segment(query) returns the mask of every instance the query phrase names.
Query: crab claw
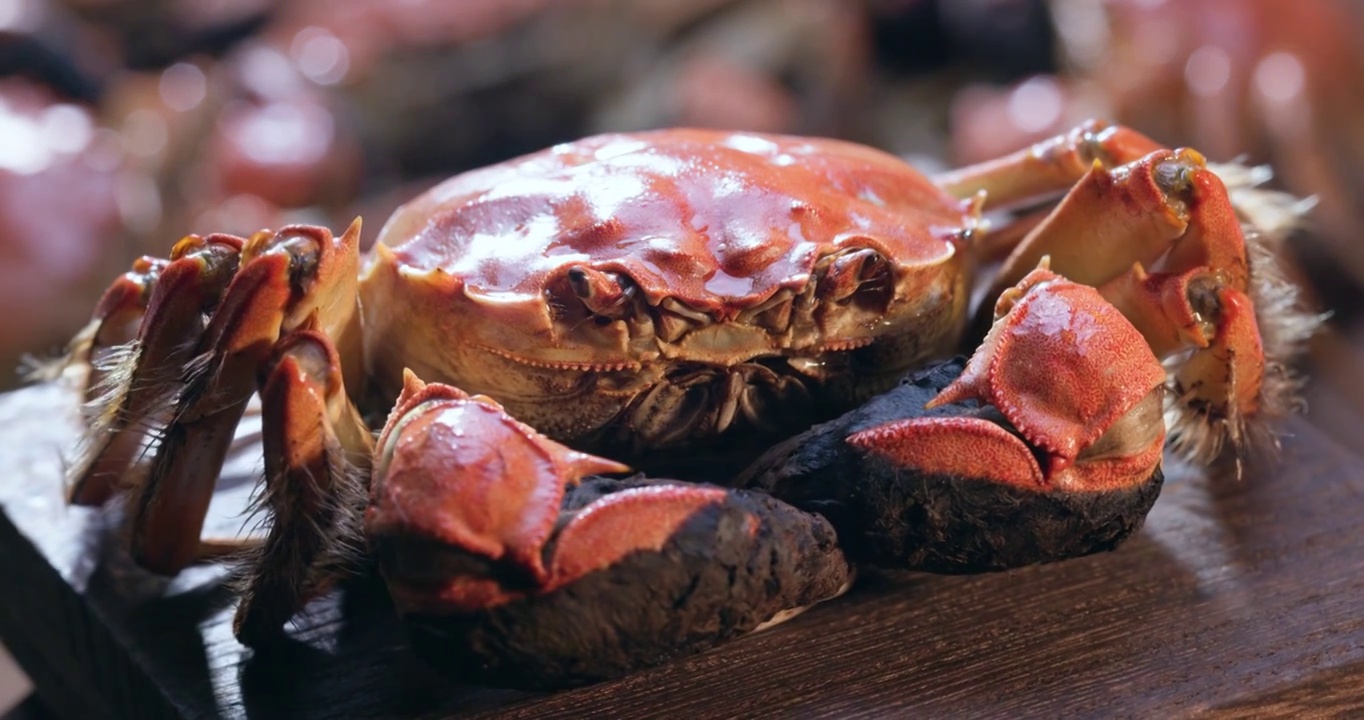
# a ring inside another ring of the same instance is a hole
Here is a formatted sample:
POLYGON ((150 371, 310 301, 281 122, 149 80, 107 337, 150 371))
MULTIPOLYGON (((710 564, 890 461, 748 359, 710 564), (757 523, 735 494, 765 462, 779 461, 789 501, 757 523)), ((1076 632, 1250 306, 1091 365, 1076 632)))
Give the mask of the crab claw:
POLYGON ((496 402, 443 385, 424 385, 411 376, 381 437, 366 528, 390 591, 410 627, 414 649, 435 666, 462 678, 491 684, 552 687, 604 680, 707 648, 842 592, 851 573, 828 523, 768 497, 716 487, 636 477, 621 481, 589 475, 629 470, 618 463, 567 449, 508 416, 496 402))
MULTIPOLYGON (((1047 457, 1043 478, 1051 483, 1091 486, 1105 482, 1092 473, 1060 474, 1074 464, 1078 455, 1164 382, 1164 371, 1137 329, 1093 288, 1064 280, 1043 265, 1024 278, 1012 291, 1002 296, 997 308, 999 318, 958 379, 927 404, 928 408, 971 400, 995 407, 1032 450, 1047 457)), ((850 441, 871 447, 877 442, 875 434, 854 436, 850 441)), ((953 462, 949 452, 944 462, 953 462)), ((941 431, 930 431, 935 438, 941 431)))
POLYGON ((1162 416, 1164 372, 1139 332, 1092 288, 1067 281, 1044 268, 1034 271, 1000 301, 1000 317, 971 360, 953 359, 913 377, 864 406, 773 449, 742 474, 737 485, 766 491, 807 511, 819 511, 835 525, 850 556, 886 566, 947 572, 990 570, 1068 558, 1114 547, 1139 527, 1159 492, 1164 431, 1162 416))

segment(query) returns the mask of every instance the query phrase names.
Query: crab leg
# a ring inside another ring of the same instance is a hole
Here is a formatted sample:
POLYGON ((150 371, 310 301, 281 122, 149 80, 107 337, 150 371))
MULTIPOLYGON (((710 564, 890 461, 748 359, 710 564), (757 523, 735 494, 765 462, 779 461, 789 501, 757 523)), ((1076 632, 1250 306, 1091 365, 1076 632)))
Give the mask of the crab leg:
POLYGON ((340 239, 321 228, 302 226, 286 227, 274 235, 258 234, 242 249, 240 269, 228 287, 185 368, 180 391, 169 414, 170 420, 153 449, 148 476, 134 487, 129 499, 133 557, 140 565, 155 572, 172 575, 196 560, 200 535, 214 485, 238 423, 257 384, 257 374, 282 334, 307 325, 343 329, 354 315, 355 297, 351 285, 358 269, 358 222, 340 239))
POLYGON ((215 306, 237 267, 242 241, 228 236, 212 235, 205 238, 190 235, 175 245, 170 260, 153 282, 148 274, 120 278, 105 295, 95 319, 100 323, 88 352, 98 361, 99 384, 86 389, 99 395, 92 403, 93 418, 81 454, 68 473, 70 502, 91 505, 106 503, 135 462, 151 429, 166 418, 161 414, 179 386, 179 374, 203 328, 202 316, 215 306), (142 288, 153 285, 135 341, 110 347, 102 344, 101 340, 116 341, 124 323, 144 312, 139 309, 142 288))
POLYGON ((197 559, 196 549, 216 478, 251 393, 255 390, 255 371, 276 340, 289 298, 290 256, 286 253, 267 253, 244 264, 209 325, 187 375, 183 389, 152 456, 150 473, 130 497, 133 558, 147 569, 172 576, 197 559))
POLYGON ((97 305, 90 323, 73 341, 68 362, 86 367, 88 371, 85 382, 84 400, 88 410, 98 405, 99 392, 108 384, 109 372, 112 368, 109 358, 119 348, 136 340, 156 281, 170 261, 166 259, 145 256, 135 261, 131 270, 114 281, 106 291, 97 305))
POLYGON ((1111 167, 1126 164, 1164 147, 1140 133, 1122 126, 1111 126, 1101 121, 1091 120, 1062 135, 1056 136, 1004 157, 940 174, 934 178, 935 183, 946 192, 962 199, 968 199, 983 191, 986 195, 983 210, 1007 209, 1063 193, 1094 166, 1111 167))
MULTIPOLYGON (((1098 287, 1137 326, 1159 356, 1167 359, 1192 349, 1171 371, 1175 423, 1170 430, 1175 447, 1197 462, 1211 461, 1228 441, 1240 454, 1249 446, 1248 423, 1280 415, 1292 406, 1296 385, 1283 364, 1320 320, 1298 309, 1295 292, 1278 274, 1270 259, 1246 241, 1262 242, 1254 225, 1243 231, 1242 214, 1252 217, 1254 209, 1235 206, 1226 185, 1199 153, 1188 149, 1171 151, 1128 129, 1092 121, 1071 131, 999 160, 944 174, 936 179, 941 188, 963 199, 982 193, 986 209, 1016 209, 1070 190, 1039 224, 1036 214, 1021 219, 1029 231, 1010 226, 976 249, 980 256, 997 254, 1002 245, 1017 242, 984 297, 993 297, 1021 279, 1047 255, 1056 271, 1073 280, 1098 287), (1251 257, 1260 258, 1252 273, 1251 257)), ((978 309, 972 337, 981 337, 993 320, 988 304, 978 309)))
POLYGON ((1002 265, 990 293, 1002 293, 1047 256, 1053 270, 1075 281, 1094 286, 1134 324, 1161 359, 1192 349, 1192 353, 1172 374, 1181 421, 1173 436, 1194 457, 1206 461, 1218 452, 1224 438, 1241 450, 1244 421, 1280 401, 1261 392, 1267 361, 1251 298, 1252 287, 1245 238, 1224 186, 1197 152, 1159 150, 1114 171, 1095 166, 1071 190, 1045 221, 1032 230, 1002 265))
POLYGON ((1114 170, 1093 166, 1077 183, 1041 224, 1028 234, 1012 252, 996 276, 990 295, 995 296, 1019 281, 1047 255, 1051 258, 1052 268, 1076 282, 1098 286, 1128 271, 1136 261, 1151 266, 1169 250, 1173 267, 1215 267, 1226 276, 1228 285, 1244 289, 1247 281, 1245 242, 1226 194, 1194 186, 1218 182, 1216 176, 1206 169, 1202 156, 1192 150, 1160 150, 1114 170))
POLYGON ((273 634, 311 599, 325 592, 339 577, 347 573, 362 550, 359 521, 365 502, 366 477, 373 448, 373 437, 345 393, 339 356, 330 340, 319 332, 304 329, 281 340, 261 377, 260 391, 266 427, 264 437, 266 472, 261 505, 271 511, 270 531, 249 569, 233 630, 246 644, 257 644, 273 634))

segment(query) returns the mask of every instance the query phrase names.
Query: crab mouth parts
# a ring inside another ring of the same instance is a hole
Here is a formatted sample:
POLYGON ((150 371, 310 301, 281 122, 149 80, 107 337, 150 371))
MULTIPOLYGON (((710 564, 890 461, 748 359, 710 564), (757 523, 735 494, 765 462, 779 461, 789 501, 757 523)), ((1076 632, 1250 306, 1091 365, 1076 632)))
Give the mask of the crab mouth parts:
POLYGON ((681 362, 668 370, 661 379, 639 393, 623 412, 618 425, 638 450, 668 448, 694 444, 699 440, 712 440, 739 426, 758 432, 748 434, 767 435, 786 426, 792 417, 809 418, 815 412, 818 383, 795 372, 778 357, 776 362, 749 362, 727 367, 681 362))
POLYGON ((718 443, 730 449, 764 445, 777 438, 831 418, 889 388, 921 357, 912 337, 889 336, 852 338, 824 343, 813 352, 752 351, 733 359, 703 355, 669 357, 656 352, 641 360, 584 361, 530 356, 504 348, 478 344, 472 346, 508 363, 501 371, 547 377, 560 373, 573 374, 553 382, 567 394, 539 396, 541 401, 560 403, 587 396, 614 396, 620 403, 617 410, 580 441, 599 444, 625 456, 718 443))
MULTIPOLYGON (((537 369, 575 371, 599 373, 640 372, 650 362, 668 362, 667 358, 674 356, 681 362, 705 362, 705 352, 694 353, 698 356, 692 359, 685 354, 674 352, 668 353, 656 352, 650 353, 642 360, 577 360, 548 357, 538 357, 482 343, 471 343, 472 347, 505 360, 524 366, 537 369)), ((750 352, 729 362, 714 362, 717 367, 732 367, 752 362, 784 360, 794 368, 808 374, 824 375, 819 369, 829 364, 829 356, 871 347, 880 337, 864 337, 829 341, 794 355, 760 350, 750 352)))
POLYGON ((564 356, 552 359, 538 351, 513 353, 505 348, 489 349, 496 354, 527 365, 592 370, 599 370, 633 362, 646 363, 656 357, 684 358, 721 364, 741 363, 765 355, 819 355, 869 346, 885 334, 884 320, 900 294, 891 261, 871 248, 847 247, 818 258, 808 275, 794 277, 775 286, 768 295, 699 300, 676 295, 650 296, 631 275, 618 267, 569 266, 545 286, 545 298, 553 324, 553 348, 564 356), (575 350, 587 357, 595 350, 612 358, 602 362, 566 356, 575 350))
POLYGON ((474 342, 472 346, 484 352, 521 365, 539 369, 593 372, 612 372, 639 371, 644 365, 637 361, 580 361, 533 357, 513 352, 507 349, 474 342))
POLYGON ((832 353, 818 358, 769 356, 730 366, 688 362, 672 363, 649 383, 635 387, 637 391, 613 424, 618 436, 611 442, 631 454, 697 446, 727 449, 762 449, 775 440, 841 414, 869 397, 890 388, 902 374, 898 369, 862 369, 855 353, 832 353))

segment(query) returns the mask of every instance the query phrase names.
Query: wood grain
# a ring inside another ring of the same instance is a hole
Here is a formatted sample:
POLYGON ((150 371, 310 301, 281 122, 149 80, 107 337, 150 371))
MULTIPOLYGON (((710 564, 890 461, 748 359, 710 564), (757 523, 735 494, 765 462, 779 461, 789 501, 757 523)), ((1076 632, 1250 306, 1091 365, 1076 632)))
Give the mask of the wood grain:
MULTIPOLYGON (((1303 421, 1289 423, 1281 462, 1256 464, 1240 481, 1226 473, 1201 474, 1169 463, 1167 487, 1142 532, 1115 553, 993 575, 866 577, 852 593, 782 625, 711 652, 615 683, 544 695, 461 687, 437 679, 405 651, 402 631, 376 582, 360 582, 312 606, 287 646, 254 657, 230 636, 232 602, 219 567, 199 568, 167 583, 137 571, 118 549, 116 513, 66 508, 60 501, 60 460, 75 437, 75 400, 69 389, 53 384, 0 396, 0 460, 11 476, 0 488, 0 578, 0 632, 53 712, 70 717, 577 717, 592 711, 618 716, 710 717, 768 715, 814 717, 952 716, 1077 717, 1347 717, 1364 715, 1364 472, 1359 458, 1303 421)), ((216 502, 216 530, 233 531, 255 460, 250 442, 244 442, 216 502)))

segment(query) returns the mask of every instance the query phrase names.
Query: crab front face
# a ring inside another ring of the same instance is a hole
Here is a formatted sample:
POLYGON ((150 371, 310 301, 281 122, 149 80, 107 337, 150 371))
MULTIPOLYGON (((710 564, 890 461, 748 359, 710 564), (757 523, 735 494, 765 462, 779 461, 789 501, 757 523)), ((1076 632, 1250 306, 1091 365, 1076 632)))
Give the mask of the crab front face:
POLYGON ((498 398, 513 415, 561 441, 628 454, 732 437, 767 438, 842 411, 890 385, 903 371, 953 347, 965 317, 967 261, 960 244, 974 226, 977 214, 891 155, 838 141, 675 130, 664 133, 590 138, 454 178, 400 209, 384 228, 361 289, 371 373, 385 396, 396 396, 406 367, 424 378, 498 398))

